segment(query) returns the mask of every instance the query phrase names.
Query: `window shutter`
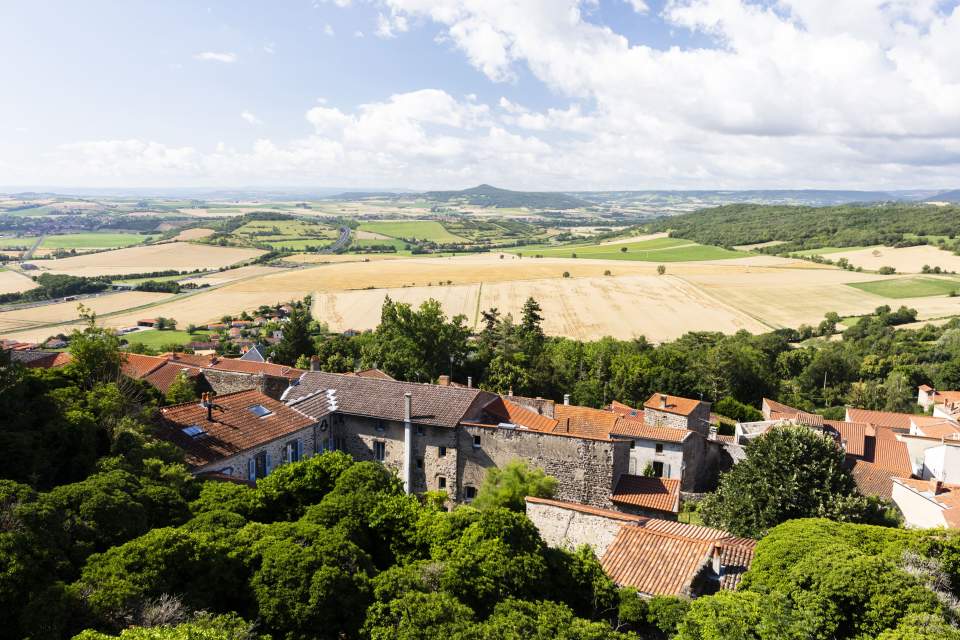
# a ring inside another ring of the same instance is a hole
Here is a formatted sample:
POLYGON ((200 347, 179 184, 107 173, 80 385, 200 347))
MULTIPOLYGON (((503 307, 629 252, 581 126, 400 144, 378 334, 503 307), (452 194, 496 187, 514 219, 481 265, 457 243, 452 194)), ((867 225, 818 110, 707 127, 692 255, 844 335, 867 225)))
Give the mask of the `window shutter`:
POLYGON ((302 439, 299 438, 295 440, 294 445, 296 452, 296 458, 298 461, 303 459, 303 450, 302 439))
POLYGON ((248 460, 248 478, 251 482, 256 480, 256 471, 255 460, 252 458, 248 460))
POLYGON ((268 451, 266 454, 266 474, 268 475, 271 473, 272 469, 272 457, 271 455, 268 451))
POLYGON ((293 453, 291 443, 289 443, 285 446, 284 453, 285 458, 283 462, 291 462, 295 459, 293 453))

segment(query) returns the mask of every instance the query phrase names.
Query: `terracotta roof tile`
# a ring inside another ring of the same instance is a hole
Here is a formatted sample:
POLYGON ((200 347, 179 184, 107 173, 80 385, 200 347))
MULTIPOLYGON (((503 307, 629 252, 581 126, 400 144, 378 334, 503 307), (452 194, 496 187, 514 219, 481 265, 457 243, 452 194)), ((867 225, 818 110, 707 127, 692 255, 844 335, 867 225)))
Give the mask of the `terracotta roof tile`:
POLYGON ((941 483, 939 492, 935 496, 931 490, 931 481, 906 478, 895 478, 893 481, 911 489, 915 492, 923 495, 943 507, 945 512, 945 517, 947 511, 952 511, 951 516, 955 518, 960 514, 960 484, 946 483, 941 483))
POLYGON ((875 427, 885 427, 899 429, 906 431, 910 428, 912 419, 917 416, 909 414, 859 409, 851 407, 847 409, 847 416, 851 422, 865 423, 875 427))
POLYGON ((610 499, 615 503, 676 514, 679 510, 680 479, 655 478, 626 474, 622 474, 610 499))
POLYGON ((690 415, 702 403, 698 400, 658 393, 654 393, 644 404, 645 408, 672 413, 679 415, 690 415), (662 395, 666 395, 666 408, 661 408, 660 404, 662 395))
POLYGON ((610 434, 620 419, 619 414, 599 409, 570 405, 557 404, 554 409, 554 415, 558 423, 552 432, 557 433, 565 433, 573 435, 583 435, 598 439, 609 439, 610 434))
POLYGON ((825 420, 823 422, 824 426, 831 428, 837 435, 842 443, 846 444, 846 451, 849 455, 860 456, 864 456, 867 433, 871 430, 869 425, 862 423, 854 423, 841 421, 825 420))
POLYGON ((300 369, 272 363, 242 360, 238 358, 222 358, 215 356, 204 356, 192 354, 163 354, 163 357, 169 360, 196 367, 220 371, 251 374, 264 374, 287 378, 293 380, 299 378, 305 371, 300 369))
POLYGON ((382 370, 375 368, 369 368, 371 369, 366 369, 355 372, 348 375, 355 375, 359 377, 370 378, 376 378, 386 380, 396 380, 391 376, 382 370))
POLYGON ((909 457, 908 451, 905 443, 897 439, 895 430, 881 427, 875 427, 875 440, 873 457, 870 461, 883 468, 894 472, 901 477, 910 477, 913 469, 909 457))
POLYGON ((612 429, 611 434, 628 436, 636 438, 667 442, 682 443, 693 431, 672 427, 646 424, 642 417, 634 418, 621 416, 612 429))
POLYGON ((714 547, 714 542, 694 540, 628 525, 621 528, 601 559, 601 564, 611 579, 618 585, 634 587, 641 593, 655 595, 684 595, 688 593, 692 582, 707 561, 714 547))
POLYGON ((559 422, 555 419, 550 418, 503 398, 498 397, 483 408, 485 410, 503 421, 522 426, 532 430, 548 432, 552 432, 559 422))
POLYGON ((201 373, 199 369, 170 362, 165 362, 158 368, 151 371, 142 378, 165 394, 168 391, 170 386, 181 372, 185 373, 189 378, 197 378, 201 373))
POLYGON ((185 450, 187 463, 194 467, 202 467, 290 434, 315 424, 315 420, 255 390, 249 390, 213 397, 215 406, 212 412, 212 421, 207 419, 207 411, 198 401, 162 408, 161 415, 165 428, 163 436, 185 450), (203 429, 203 434, 192 438, 181 430, 194 425, 203 429), (270 411, 270 415, 259 417, 249 410, 255 405, 261 405, 270 411))
POLYGON ((167 359, 163 357, 152 356, 132 353, 124 353, 121 367, 121 371, 129 377, 137 380, 141 379, 149 373, 166 363, 167 359))
POLYGON ((42 368, 46 369, 59 367, 67 364, 72 361, 72 356, 67 352, 32 350, 14 350, 9 352, 11 360, 11 362, 18 363, 27 368, 42 368))
POLYGON ((740 544, 728 544, 723 546, 721 557, 721 574, 720 583, 721 589, 730 590, 736 589, 740 582, 744 573, 748 570, 752 562, 755 550, 754 545, 740 544))
POLYGON ((873 463, 862 460, 855 460, 851 468, 851 474, 858 490, 864 496, 875 496, 889 500, 892 493, 892 478, 896 476, 896 472, 885 469, 873 463))

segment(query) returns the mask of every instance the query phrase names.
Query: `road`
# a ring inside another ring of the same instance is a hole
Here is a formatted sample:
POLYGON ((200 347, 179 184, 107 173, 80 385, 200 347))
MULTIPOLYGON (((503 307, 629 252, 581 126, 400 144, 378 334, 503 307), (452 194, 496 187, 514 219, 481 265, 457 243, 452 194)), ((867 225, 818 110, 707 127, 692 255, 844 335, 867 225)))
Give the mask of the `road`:
POLYGON ((340 236, 335 242, 321 251, 321 253, 335 253, 346 247, 349 243, 351 230, 350 227, 344 226, 340 226, 340 236))

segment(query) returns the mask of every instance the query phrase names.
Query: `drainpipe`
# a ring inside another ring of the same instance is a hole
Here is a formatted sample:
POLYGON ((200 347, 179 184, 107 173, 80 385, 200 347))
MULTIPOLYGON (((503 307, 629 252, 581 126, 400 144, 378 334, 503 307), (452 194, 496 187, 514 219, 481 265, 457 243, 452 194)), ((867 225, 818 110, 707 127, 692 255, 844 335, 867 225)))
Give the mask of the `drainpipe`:
POLYGON ((404 447, 403 470, 403 480, 404 490, 407 494, 412 493, 412 450, 413 446, 412 403, 412 394, 408 392, 404 396, 404 447))

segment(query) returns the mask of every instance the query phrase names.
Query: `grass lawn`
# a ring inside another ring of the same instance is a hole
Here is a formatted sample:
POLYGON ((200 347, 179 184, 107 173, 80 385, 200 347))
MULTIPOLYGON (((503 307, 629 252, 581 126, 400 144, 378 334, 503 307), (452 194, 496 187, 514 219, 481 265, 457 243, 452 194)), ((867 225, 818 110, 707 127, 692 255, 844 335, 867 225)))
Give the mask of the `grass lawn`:
POLYGON ((461 243, 467 240, 451 233, 437 221, 385 221, 360 224, 359 229, 396 238, 410 238, 441 243, 461 243))
POLYGON ((128 334, 122 337, 130 344, 142 344, 147 347, 155 349, 165 345, 172 344, 184 345, 190 342, 197 341, 206 341, 209 337, 209 333, 198 333, 190 334, 185 331, 173 330, 147 330, 128 334))
POLYGON ((953 291, 960 293, 960 279, 938 278, 923 276, 902 278, 895 278, 857 283, 846 283, 850 286, 875 295, 895 299, 947 295, 953 291))
POLYGON ((389 245, 394 247, 398 253, 409 253, 405 248, 407 243, 401 240, 387 238, 383 239, 351 239, 351 242, 349 246, 350 249, 374 246, 384 246, 389 245))
POLYGON ((808 257, 815 255, 821 255, 859 250, 867 248, 863 246, 853 246, 849 247, 824 247, 813 249, 809 249, 789 252, 789 253, 808 257))
POLYGON ((23 237, 8 237, 0 238, 0 249, 9 249, 30 248, 36 241, 38 237, 32 236, 25 236, 23 237))
POLYGON ((41 248, 56 249, 119 248, 140 244, 153 237, 139 234, 117 233, 90 233, 52 235, 45 238, 41 244, 41 248))
POLYGON ((714 260, 742 257, 750 254, 745 252, 731 251, 720 247, 697 244, 687 240, 671 238, 659 238, 655 239, 621 244, 588 244, 541 248, 534 246, 527 246, 510 251, 514 253, 521 253, 526 256, 539 255, 546 257, 586 258, 595 259, 644 261, 653 262, 672 262, 714 260))
POLYGON ((175 275, 130 279, 122 279, 114 280, 112 284, 126 284, 137 285, 149 281, 164 282, 181 280, 190 277, 197 277, 203 275, 203 273, 196 273, 198 274, 180 275, 175 275))
POLYGON ((309 247, 325 247, 332 244, 332 240, 328 238, 306 238, 304 239, 295 239, 267 240, 259 239, 259 241, 264 243, 275 249, 297 250, 300 251, 307 249, 309 247))

